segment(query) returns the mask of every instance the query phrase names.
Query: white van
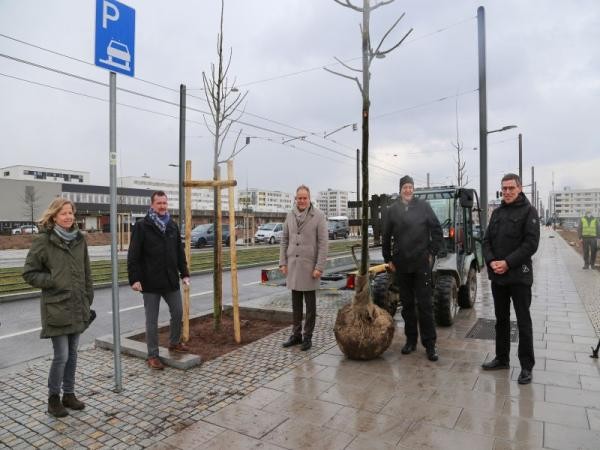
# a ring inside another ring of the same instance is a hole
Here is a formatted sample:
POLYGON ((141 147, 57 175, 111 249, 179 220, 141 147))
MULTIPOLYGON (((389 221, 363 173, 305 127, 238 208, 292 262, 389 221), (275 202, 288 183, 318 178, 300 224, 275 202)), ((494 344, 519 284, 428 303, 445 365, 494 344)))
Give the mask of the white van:
POLYGON ((255 243, 259 243, 263 242, 271 244, 280 243, 282 238, 283 230, 283 223, 267 223, 260 226, 254 237, 255 243))

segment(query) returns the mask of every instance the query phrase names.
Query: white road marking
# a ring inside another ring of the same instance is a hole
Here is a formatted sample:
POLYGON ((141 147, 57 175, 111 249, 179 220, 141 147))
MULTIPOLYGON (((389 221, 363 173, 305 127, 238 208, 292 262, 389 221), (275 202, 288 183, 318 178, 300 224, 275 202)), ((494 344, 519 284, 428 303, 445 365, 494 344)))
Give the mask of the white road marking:
MULTIPOLYGON (((131 307, 120 309, 119 308, 119 312, 123 312, 136 309, 142 308, 144 307, 143 303, 142 305, 139 305, 131 307)), ((112 315, 112 311, 108 311, 107 314, 112 315)))
POLYGON ((26 330, 19 332, 6 335, 2 336, 0 336, 0 340, 17 336, 34 332, 40 331, 42 328, 40 327, 38 328, 37 328, 26 330))
POLYGON ((198 292, 200 293, 191 294, 190 297, 192 297, 204 295, 213 293, 213 290, 208 290, 210 291, 198 292))
POLYGON ((249 286, 259 284, 262 282, 260 281, 254 281, 256 282, 252 282, 244 284, 242 285, 244 286, 249 286))

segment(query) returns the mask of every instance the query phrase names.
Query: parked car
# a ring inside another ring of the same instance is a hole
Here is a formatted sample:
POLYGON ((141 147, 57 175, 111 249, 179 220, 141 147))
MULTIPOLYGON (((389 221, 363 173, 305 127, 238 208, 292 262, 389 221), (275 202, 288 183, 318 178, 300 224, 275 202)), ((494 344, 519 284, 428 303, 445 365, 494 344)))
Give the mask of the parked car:
MULTIPOLYGON (((202 224, 195 227, 191 232, 191 247, 201 248, 206 246, 210 246, 214 245, 214 224, 202 224)), ((229 226, 229 224, 222 225, 222 243, 225 245, 229 245, 230 232, 229 231, 229 226)))
POLYGON ((255 243, 266 242, 270 244, 280 243, 282 238, 283 230, 283 223, 267 223, 260 226, 254 237, 255 243))
POLYGON ((350 231, 349 222, 347 217, 343 216, 338 216, 334 217, 330 217, 327 222, 328 228, 329 239, 335 240, 339 237, 348 238, 350 231))
POLYGON ((11 234, 13 235, 30 234, 38 234, 39 231, 36 225, 24 225, 24 226, 18 227, 11 230, 11 234))

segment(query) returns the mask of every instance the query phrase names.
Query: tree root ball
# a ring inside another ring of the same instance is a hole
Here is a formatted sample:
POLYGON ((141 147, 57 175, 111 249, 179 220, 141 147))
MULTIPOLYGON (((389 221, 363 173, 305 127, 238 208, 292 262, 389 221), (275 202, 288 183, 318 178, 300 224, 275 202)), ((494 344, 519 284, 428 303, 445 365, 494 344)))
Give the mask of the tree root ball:
POLYGON ((382 354, 391 344, 395 329, 395 325, 393 319, 388 312, 374 304, 369 297, 368 284, 368 275, 357 277, 356 292, 351 304, 341 308, 338 312, 334 328, 334 332, 339 349, 350 359, 361 360, 371 360, 382 354))

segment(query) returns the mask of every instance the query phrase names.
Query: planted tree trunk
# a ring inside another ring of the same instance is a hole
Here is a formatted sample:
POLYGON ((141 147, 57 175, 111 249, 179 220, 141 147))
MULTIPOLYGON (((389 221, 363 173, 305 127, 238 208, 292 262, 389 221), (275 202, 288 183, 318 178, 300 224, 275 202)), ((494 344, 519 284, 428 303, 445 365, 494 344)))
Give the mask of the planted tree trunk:
POLYGON ((382 57, 400 45, 410 31, 396 44, 387 50, 381 50, 382 43, 400 20, 402 15, 384 35, 375 50, 370 45, 370 12, 393 1, 394 0, 383 0, 372 5, 369 0, 363 0, 362 7, 355 6, 350 0, 333 0, 338 4, 362 13, 362 69, 355 69, 338 60, 343 66, 352 71, 362 72, 362 84, 357 78, 326 69, 330 72, 355 81, 360 89, 362 96, 362 212, 361 237, 361 258, 355 293, 351 304, 343 307, 338 312, 334 328, 335 337, 340 350, 350 359, 368 360, 378 357, 388 348, 392 341, 395 328, 393 319, 388 312, 380 308, 371 301, 368 270, 369 266, 368 230, 369 170, 368 158, 369 136, 369 121, 370 99, 369 93, 370 73, 370 65, 374 57, 382 57))

